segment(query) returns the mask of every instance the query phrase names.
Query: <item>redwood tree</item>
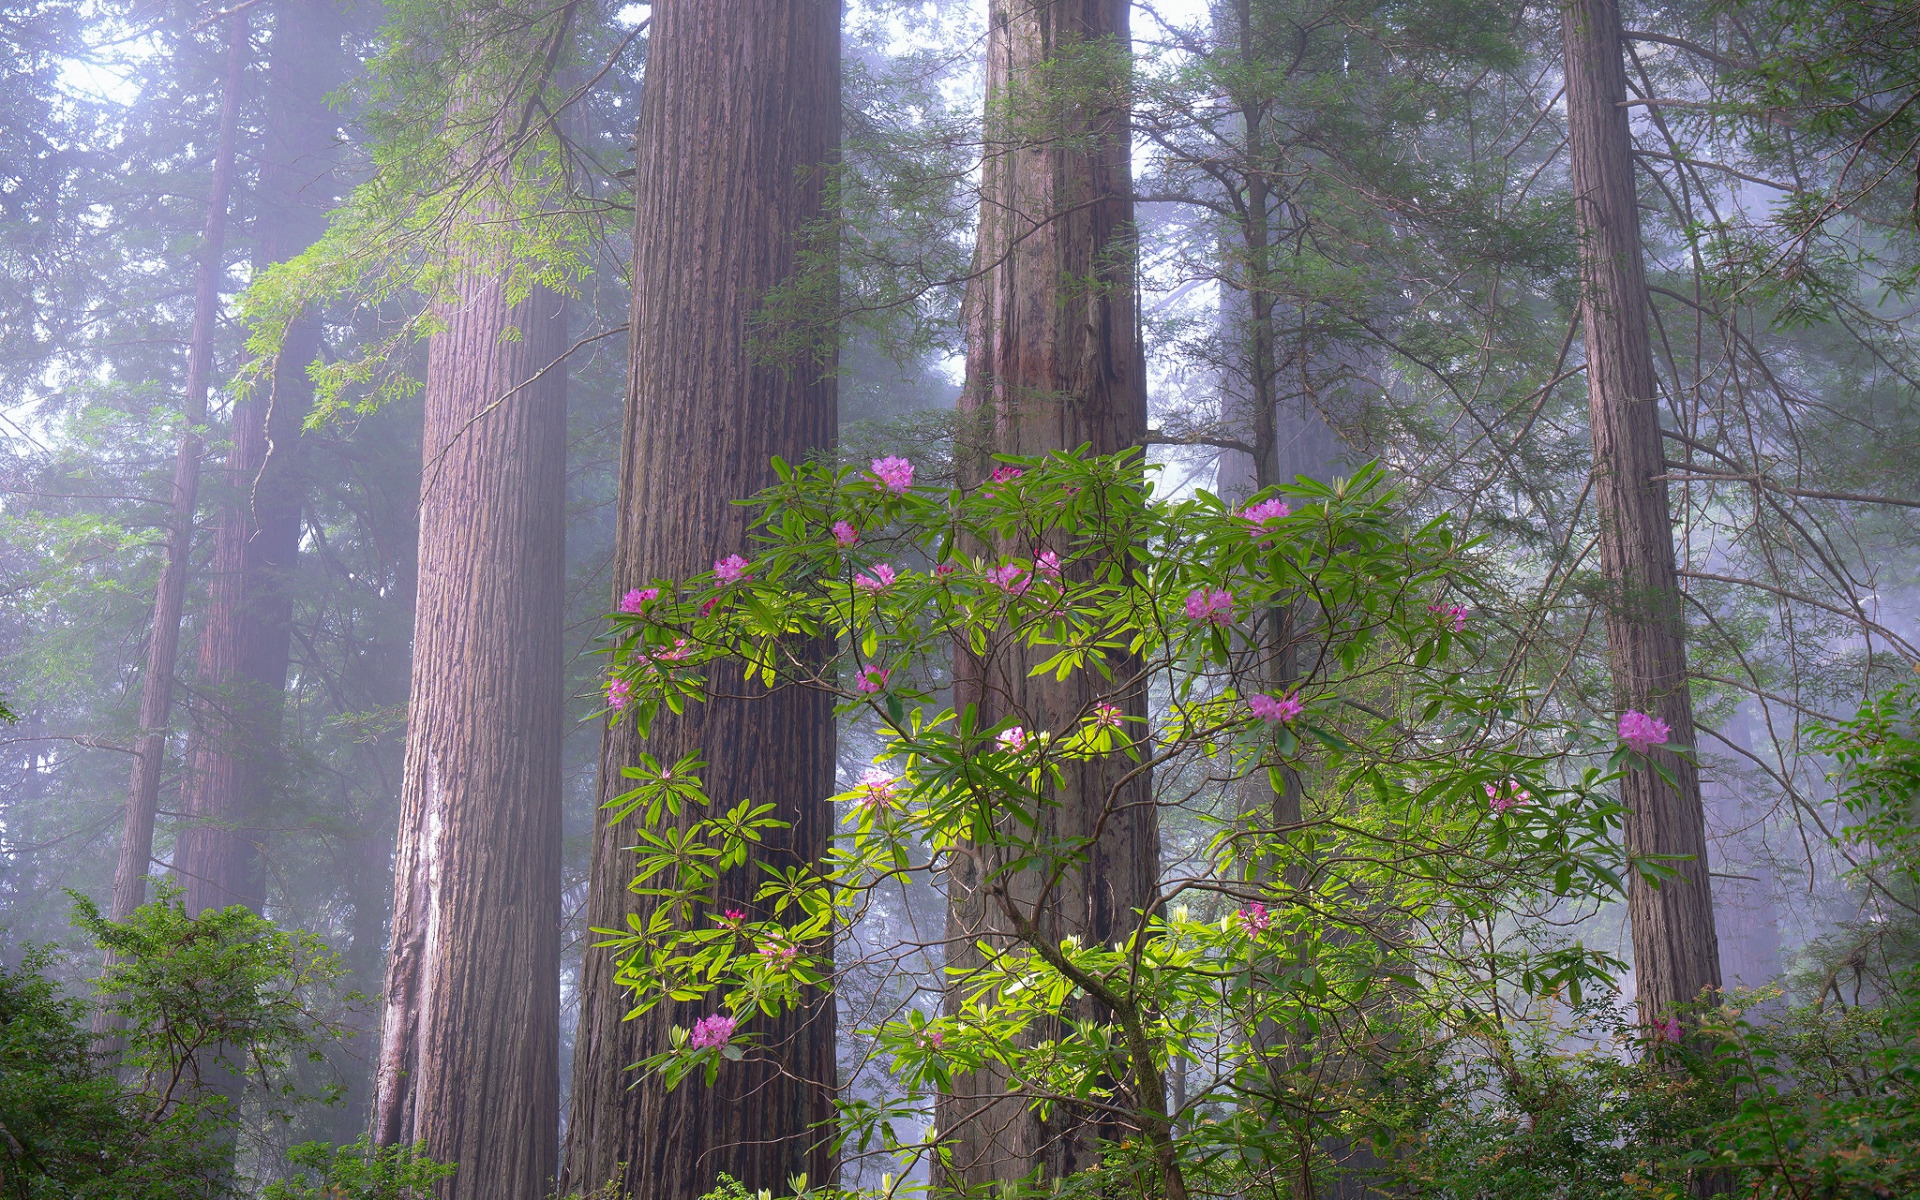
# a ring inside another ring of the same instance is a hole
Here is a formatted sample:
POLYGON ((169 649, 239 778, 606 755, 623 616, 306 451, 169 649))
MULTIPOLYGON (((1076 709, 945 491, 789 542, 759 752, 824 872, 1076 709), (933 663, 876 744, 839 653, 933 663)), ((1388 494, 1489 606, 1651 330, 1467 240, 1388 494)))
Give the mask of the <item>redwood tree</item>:
MULTIPOLYGON (((318 319, 308 315, 290 325, 270 381, 235 400, 222 497, 215 516, 208 599, 199 630, 198 665, 182 807, 190 823, 182 830, 174 863, 190 913, 240 903, 259 913, 265 898, 259 827, 280 733, 291 633, 291 586, 300 526, 299 435, 314 392, 306 368, 318 348, 318 319)), ((295 255, 320 235, 333 194, 334 122, 326 97, 347 76, 339 9, 285 1, 276 6, 269 60, 254 234, 256 271, 295 255)))
MULTIPOLYGON (((1605 618, 1616 704, 1656 716, 1670 727, 1672 741, 1692 746, 1695 734, 1689 687, 1681 593, 1677 585, 1656 376, 1649 338, 1649 299, 1645 277, 1617 0, 1568 0, 1563 19, 1569 147, 1581 270, 1581 295, 1602 570, 1608 589, 1605 618)), ((1655 888, 1636 871, 1630 876, 1629 899, 1639 1015, 1648 1025, 1668 1018, 1677 1004, 1693 1002, 1721 983, 1699 777, 1693 761, 1655 750, 1677 787, 1649 769, 1630 769, 1623 784, 1626 845, 1634 856, 1675 856, 1676 877, 1655 888)))
POLYGON ((379 1144, 422 1144, 429 1156, 461 1167, 445 1194, 453 1199, 544 1196, 552 1178, 558 1123, 558 942, 561 852, 562 603, 565 472, 565 320, 562 298, 542 288, 512 304, 498 263, 469 264, 428 351, 414 650, 391 936, 376 1087, 374 1134, 379 1144))
MULTIPOLYGON (((123 920, 145 900, 161 777, 164 769, 180 629, 195 520, 203 442, 199 430, 205 424, 213 360, 242 87, 251 48, 247 16, 242 10, 230 18, 222 105, 195 279, 195 300, 180 432, 168 511, 168 525, 148 637, 133 766, 119 844, 109 916, 123 920)), ((95 1013, 95 1032, 104 1033, 110 1023, 104 1006, 95 1013)))
MULTIPOLYGON (((1037 455, 1081 448, 1104 455, 1145 443, 1146 391, 1138 318, 1129 135, 1129 7, 1126 0, 994 0, 989 11, 986 138, 974 272, 963 307, 968 353, 956 451, 960 484, 975 488, 996 468, 993 454, 1037 455)), ((1066 842, 1091 838, 1082 863, 1045 899, 1025 874, 1008 880, 1012 902, 1054 939, 1075 935, 1108 943, 1126 934, 1156 888, 1157 830, 1148 779, 1125 761, 1111 756, 1070 767, 1044 835, 1066 842)), ((980 1071, 959 1077, 939 1105, 936 1122, 954 1158, 946 1183, 957 1188, 1017 1178, 1037 1169, 1054 1179, 1090 1165, 1092 1145, 1080 1118, 1058 1105, 1046 1121, 1007 1093, 1007 1080, 980 1071)), ((1144 717, 1146 698, 1132 680, 1138 664, 1115 654, 1110 685, 1089 671, 1065 683, 1028 677, 1023 663, 990 675, 964 646, 955 648, 958 704, 976 705, 982 730, 1013 720, 1027 728, 1061 729, 1102 701, 1144 717)), ((976 942, 1004 937, 1008 920, 971 857, 957 856, 949 873, 948 968, 980 963, 976 942)), ((949 1009, 959 1003, 966 979, 956 975, 949 984, 949 1009)), ((1041 548, 1022 545, 997 548, 1028 556, 1041 548)))
MULTIPOLYGON (((831 446, 837 425, 832 359, 776 360, 754 325, 776 287, 804 283, 801 236, 823 218, 839 128, 839 0, 656 0, 637 139, 630 375, 614 575, 617 595, 652 582, 684 578, 747 546, 745 510, 732 503, 774 482, 770 457, 797 461, 831 446)), ((609 953, 589 949, 584 966, 564 1184, 596 1188, 624 1168, 627 1185, 649 1200, 691 1200, 709 1191, 721 1171, 757 1188, 783 1189, 796 1173, 825 1183, 834 1165, 825 1145, 835 1081, 835 1020, 830 995, 788 1018, 752 1018, 759 1044, 745 1061, 729 1064, 711 1090, 692 1080, 672 1092, 628 1068, 666 1046, 672 1025, 690 1026, 703 1013, 667 1004, 632 1022, 609 953)), ((715 803, 771 802, 790 827, 765 847, 774 861, 818 860, 828 844, 834 786, 834 718, 829 695, 789 687, 767 694, 722 671, 709 682, 709 701, 657 722, 644 740, 629 722, 611 721, 602 744, 600 800, 627 790, 622 771, 644 751, 668 762, 696 749, 708 760, 702 777, 715 803)), ((647 907, 627 889, 636 869, 634 828, 601 822, 595 834, 588 909, 590 927, 618 927, 647 907)), ((758 871, 744 867, 723 877, 715 905, 753 911, 758 871)))

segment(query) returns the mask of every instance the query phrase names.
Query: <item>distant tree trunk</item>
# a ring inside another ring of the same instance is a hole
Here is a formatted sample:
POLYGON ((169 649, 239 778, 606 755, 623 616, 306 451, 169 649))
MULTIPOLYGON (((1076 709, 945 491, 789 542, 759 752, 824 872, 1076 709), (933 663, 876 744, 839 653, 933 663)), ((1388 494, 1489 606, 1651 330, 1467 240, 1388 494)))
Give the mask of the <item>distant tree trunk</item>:
POLYGON ((421 1144, 431 1157, 460 1164, 442 1195, 453 1200, 540 1200, 552 1185, 558 1134, 558 958, 561 876, 562 619, 566 420, 564 304, 545 288, 509 307, 500 263, 471 264, 458 284, 459 303, 442 311, 449 327, 432 338, 428 364, 414 650, 391 935, 373 1127, 378 1144, 421 1144))
MULTIPOLYGON (((302 483, 298 466, 300 429, 314 394, 306 369, 318 347, 318 320, 308 315, 290 325, 268 390, 236 401, 226 468, 226 493, 216 513, 209 602, 201 622, 195 719, 189 737, 182 809, 190 821, 180 835, 173 871, 182 878, 189 913, 241 903, 259 913, 266 898, 258 827, 277 754, 291 636, 292 576, 297 554, 302 483)), ((320 235, 332 198, 333 122, 326 95, 345 78, 338 14, 329 6, 289 1, 277 6, 269 60, 263 154, 257 191, 255 269, 291 258, 320 235)))
MULTIPOLYGON (((994 453, 1035 455, 1087 445, 1091 455, 1113 454, 1145 442, 1146 391, 1138 320, 1127 85, 1130 43, 1127 0, 994 0, 989 9, 986 142, 976 256, 964 309, 969 358, 955 453, 961 485, 972 489, 991 473, 994 453), (1100 78, 1091 95, 1068 98, 1039 91, 1046 63, 1076 60, 1090 69, 1060 73, 1077 81, 1100 78)), ((1155 889, 1158 833, 1147 779, 1120 782, 1131 764, 1116 757, 1068 767, 1045 833, 1061 840, 1084 838, 1110 805, 1116 812, 1045 910, 1034 914, 1046 938, 1076 935, 1106 943, 1126 936, 1155 889)), ((1017 1178, 1037 1169, 1053 1180, 1090 1165, 1092 1146, 1084 1116, 1058 1109, 1044 1122, 1007 1092, 1007 1080, 997 1071, 962 1074, 937 1105, 936 1124, 954 1159, 941 1185, 958 1189, 1017 1178)), ((1015 717, 1032 729, 1062 729, 1113 687, 1089 672, 1065 682, 1027 678, 1028 661, 983 662, 956 645, 956 704, 978 704, 983 729, 1015 717)), ((1006 940, 1009 922, 987 897, 976 865, 957 859, 949 874, 948 968, 980 966, 976 939, 1006 940)), ((1146 715, 1144 689, 1124 686, 1109 700, 1134 716, 1146 715)), ((1018 901, 1037 901, 1037 881, 1022 877, 1011 884, 1018 901)), ((1119 681, 1136 677, 1140 664, 1119 657, 1112 664, 1119 681)), ((991 549, 1030 556, 1038 547, 1007 545, 991 549)), ((961 1000, 957 979, 947 992, 949 1012, 961 1000)))
MULTIPOLYGON (((164 766, 180 627, 197 500, 202 442, 198 429, 205 424, 213 356, 242 85, 250 48, 247 18, 242 12, 231 19, 222 105, 200 247, 183 414, 171 492, 170 519, 156 591, 142 687, 134 766, 126 804, 109 914, 115 920, 124 919, 145 900, 147 875, 152 853, 158 796, 164 766)), ((96 1012, 95 1033, 106 1034, 111 1026, 103 1009, 96 1012)))
MULTIPOLYGON (((1648 310, 1621 44, 1621 22, 1616 0, 1570 0, 1562 14, 1571 172, 1580 250, 1582 303, 1602 568, 1609 589, 1605 617, 1616 703, 1664 719, 1675 742, 1692 746, 1695 732, 1689 689, 1681 595, 1677 583, 1648 310)), ((1631 770, 1623 784, 1626 844, 1631 854, 1685 856, 1676 877, 1657 888, 1630 872, 1629 901, 1640 1019, 1650 1025, 1720 985, 1721 976, 1711 900, 1703 812, 1697 768, 1684 758, 1657 752, 1680 785, 1675 789, 1647 770, 1631 770)))
MULTIPOLYGON (((638 134, 630 383, 614 573, 616 595, 652 580, 684 578, 747 546, 744 510, 731 503, 775 482, 770 456, 797 462, 831 446, 837 428, 833 363, 770 363, 750 345, 751 323, 772 288, 790 280, 801 265, 799 237, 826 213, 826 172, 838 149, 839 115, 839 0, 655 0, 638 134)), ((692 1200, 708 1191, 721 1171, 754 1188, 784 1189, 796 1173, 825 1184, 834 1169, 820 1122, 829 1118, 836 1079, 835 1008, 826 994, 798 1014, 746 1022, 763 1044, 744 1062, 726 1064, 712 1090, 693 1079, 673 1092, 627 1068, 668 1045, 669 1030, 704 1015, 694 1005, 666 1005, 632 1022, 608 952, 586 951, 563 1183, 580 1190, 599 1187, 624 1166, 627 1185, 649 1200, 692 1200)), ((764 848, 784 862, 819 860, 829 843, 836 737, 830 695, 792 687, 752 696, 737 672, 716 671, 709 700, 676 719, 663 713, 643 743, 630 721, 612 721, 603 740, 600 800, 627 790, 621 772, 643 750, 669 761, 697 747, 709 763, 703 778, 716 806, 748 798, 771 803, 791 827, 764 848)), ((626 890, 635 869, 633 826, 600 824, 595 837, 588 908, 589 926, 620 927, 646 903, 626 890)), ((758 871, 744 868, 723 876, 717 902, 752 912, 758 871)))

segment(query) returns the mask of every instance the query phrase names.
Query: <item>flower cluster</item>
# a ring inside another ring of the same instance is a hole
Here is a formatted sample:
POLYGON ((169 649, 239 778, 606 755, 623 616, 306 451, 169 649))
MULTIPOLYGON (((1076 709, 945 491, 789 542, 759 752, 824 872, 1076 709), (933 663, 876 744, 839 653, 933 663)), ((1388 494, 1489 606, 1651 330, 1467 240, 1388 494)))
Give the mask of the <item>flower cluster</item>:
POLYGON ((857 802, 862 809, 869 812, 885 812, 894 808, 898 799, 897 787, 898 779, 881 771, 870 769, 863 774, 856 786, 855 791, 859 797, 857 802))
POLYGON ((835 542, 843 548, 849 548, 855 545, 859 539, 857 532, 850 522, 842 519, 834 523, 831 530, 835 542))
POLYGON ((1677 1044, 1682 1040, 1683 1032, 1677 1017, 1669 1016, 1662 1022, 1656 1023, 1653 1028, 1654 1040, 1658 1043, 1666 1043, 1677 1044))
POLYGON ((1264 903, 1254 902, 1245 909, 1237 910, 1236 914, 1242 923, 1251 933, 1258 934, 1263 932, 1271 925, 1271 917, 1264 903))
POLYGON ((1654 746, 1665 744, 1670 736, 1670 728, 1668 724, 1654 717, 1636 710, 1628 710, 1619 718, 1618 737, 1637 753, 1644 754, 1654 746))
POLYGON ((884 489, 896 495, 903 495, 911 488, 914 477, 914 467, 908 459, 896 455, 871 460, 872 475, 884 489))
POLYGON ((1093 723, 1096 728, 1119 730, 1122 726, 1123 718, 1122 710, 1114 705, 1102 702, 1095 705, 1093 723))
POLYGON ((730 1044, 737 1022, 731 1015, 713 1014, 696 1023, 691 1032, 690 1043, 694 1049, 706 1049, 723 1047, 730 1044))
POLYGON ((861 668, 858 674, 857 689, 864 694, 873 694, 882 690, 890 677, 891 668, 884 668, 870 664, 861 668))
POLYGON ((856 576, 853 583, 856 589, 870 593, 877 593, 892 585, 896 581, 897 575, 895 569, 886 563, 878 563, 872 569, 873 575, 861 574, 856 576))
POLYGON ((752 579, 747 571, 748 561, 738 553, 714 562, 713 572, 719 583, 728 585, 752 579))
POLYGON ((941 1048, 943 1043, 943 1032, 937 1028, 927 1028, 915 1034, 915 1042, 922 1050, 937 1050, 941 1048))
POLYGON ((1035 573, 1058 579, 1062 573, 1062 566, 1058 555, 1050 549, 1039 553, 1035 559, 1035 573))
POLYGON ((640 652, 642 659, 656 664, 682 661, 691 655, 692 649, 685 637, 676 638, 672 647, 654 652, 644 650, 640 652))
POLYGON ((1224 626, 1232 621, 1234 596, 1230 591, 1199 588, 1190 593, 1185 602, 1185 612, 1189 620, 1224 626))
POLYGON ((646 588, 629 590, 622 596, 619 607, 622 613, 631 614, 640 613, 646 604, 658 598, 659 589, 654 586, 646 588))
POLYGON ((1256 693, 1248 698, 1248 705, 1255 716, 1270 722, 1290 722, 1304 711, 1304 706, 1295 692, 1279 698, 1269 695, 1256 693))
POLYGON ((627 680, 620 678, 614 678, 609 680, 606 686, 606 698, 608 707, 615 710, 625 710, 631 698, 631 687, 627 680))
POLYGON ((943 562, 935 567, 934 574, 939 577, 945 577, 954 574, 958 569, 957 563, 949 562, 943 562))
POLYGON ((995 739, 1000 750, 1008 752, 1018 753, 1026 749, 1032 736, 1020 726, 1016 725, 1000 732, 995 739))
POLYGON ((1011 564, 987 570, 986 576, 989 581, 1015 597, 1024 593, 1030 585, 1030 581, 1024 568, 1011 564))
POLYGON ((1483 786, 1488 797, 1491 810, 1497 814, 1503 813, 1517 806, 1528 803, 1531 799, 1530 791, 1519 788, 1517 784, 1510 780, 1497 786, 1491 782, 1483 786))
POLYGON ((1468 618, 1468 610, 1462 606, 1431 604, 1427 607, 1429 612, 1437 614, 1440 621, 1443 625, 1451 621, 1453 632, 1460 632, 1464 627, 1468 618))
POLYGON ((759 946, 756 953, 777 970, 786 970, 791 968, 797 958, 799 948, 789 943, 778 941, 770 941, 759 946))
POLYGON ((1241 520, 1248 522, 1252 528, 1250 532, 1255 538, 1264 540, 1272 536, 1273 531, 1265 528, 1270 522, 1286 518, 1290 515, 1290 508, 1284 501, 1277 498, 1271 498, 1248 507, 1238 514, 1241 520))

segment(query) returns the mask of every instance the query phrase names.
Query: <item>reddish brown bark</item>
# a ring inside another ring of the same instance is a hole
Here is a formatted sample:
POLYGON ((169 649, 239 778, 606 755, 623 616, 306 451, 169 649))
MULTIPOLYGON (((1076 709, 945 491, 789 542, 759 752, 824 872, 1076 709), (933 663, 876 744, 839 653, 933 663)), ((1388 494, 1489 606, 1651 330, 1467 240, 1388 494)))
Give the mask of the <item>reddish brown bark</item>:
MULTIPOLYGON (((839 5, 837 0, 656 0, 638 134, 630 386, 615 567, 616 594, 651 580, 685 578, 733 552, 748 552, 744 510, 731 503, 775 482, 770 457, 797 461, 832 444, 837 421, 832 363, 769 363, 750 346, 750 324, 772 289, 794 276, 802 230, 825 215, 826 176, 839 137, 839 5)), ((753 1188, 785 1189, 793 1174, 826 1183, 834 1166, 817 1123, 830 1117, 835 1078, 834 1007, 828 995, 800 1014, 744 1022, 761 1044, 745 1062, 727 1064, 712 1090, 693 1078, 672 1093, 627 1068, 665 1046, 672 1025, 690 1026, 705 1009, 666 1005, 633 1022, 609 952, 589 949, 584 967, 564 1182, 582 1190, 600 1186, 624 1165, 627 1186, 649 1200, 693 1200, 723 1171, 753 1188)), ((795 688, 748 696, 737 673, 715 672, 708 701, 676 719, 664 714, 643 742, 629 722, 612 722, 602 743, 601 800, 627 788, 621 772, 643 749, 667 761, 697 747, 710 764, 702 776, 716 807, 748 798, 771 803, 792 827, 765 848, 779 863, 820 858, 830 833, 835 726, 829 696, 795 688)), ((645 902, 626 890, 635 869, 633 827, 602 825, 596 832, 588 910, 591 927, 621 927, 645 902)), ((749 867, 723 877, 716 903, 749 911, 760 875, 749 867)))
POLYGON ((169 521, 148 640, 133 769, 123 823, 109 912, 115 920, 124 919, 145 900, 160 785, 164 766, 185 586, 193 532, 203 443, 198 429, 205 424, 213 357, 242 84, 250 48, 246 16, 232 17, 222 107, 200 247, 181 431, 172 483, 169 521))
MULTIPOLYGON (((1644 272, 1618 8, 1615 0, 1570 0, 1563 14, 1570 162, 1580 249, 1582 301, 1602 567, 1609 589, 1605 617, 1616 704, 1656 715, 1670 726, 1673 741, 1691 746, 1696 738, 1688 682, 1681 592, 1677 583, 1644 272)), ((1655 751, 1680 786, 1672 787, 1651 770, 1630 770, 1623 784, 1626 847, 1636 856, 1682 856, 1677 877, 1655 888, 1635 872, 1630 878, 1629 897, 1639 1017, 1649 1025, 1720 985, 1721 977, 1708 874, 1707 848, 1698 772, 1691 760, 1655 751)))
MULTIPOLYGON (((961 398, 958 456, 961 485, 974 487, 992 471, 994 452, 1029 455, 1081 447, 1100 456, 1143 444, 1146 428, 1144 363, 1138 329, 1126 76, 1130 42, 1126 0, 995 0, 989 11, 986 150, 975 271, 965 302, 969 378, 961 398), (1046 89, 1049 63, 1078 63, 1052 77, 1105 82, 1071 103, 1046 89)), ((1044 833, 1063 842, 1102 833, 1046 903, 1038 905, 1040 880, 1033 872, 1013 877, 1008 890, 1047 940, 1077 935, 1107 943, 1128 935, 1155 888, 1158 830, 1146 778, 1123 779, 1133 764, 1116 757, 1070 766, 1044 833)), ((936 1122, 954 1156, 948 1186, 978 1186, 1038 1171, 1057 1179, 1090 1165, 1092 1146, 1084 1116, 1059 1105, 1045 1122, 1007 1093, 1006 1079, 985 1071, 959 1077, 938 1106, 936 1122)), ((1143 691, 1089 673, 1065 682, 1027 678, 1032 663, 1015 654, 984 664, 961 647, 956 649, 956 702, 978 705, 983 728, 1011 719, 1029 729, 1064 729, 1102 699, 1144 716, 1143 691)), ((976 939, 1007 940, 1010 921, 985 895, 981 866, 962 858, 949 873, 948 967, 977 966, 976 939)), ((1137 664, 1115 660, 1117 681, 1136 675, 1137 664)), ((958 980, 949 990, 949 1009, 961 996, 958 980)), ((1006 546, 1007 553, 1031 554, 1034 546, 1006 546)))
MULTIPOLYGON (((318 321, 306 316, 290 325, 270 382, 235 403, 223 496, 216 512, 207 606, 201 622, 194 707, 181 806, 189 821, 181 832, 173 870, 182 878, 189 913, 240 903, 260 912, 265 894, 258 829, 276 761, 291 636, 291 583, 297 552, 300 510, 299 433, 314 392, 306 368, 318 348, 318 321)), ((334 124, 326 96, 345 78, 345 56, 340 53, 340 13, 330 6, 291 2, 276 6, 257 199, 255 270, 297 255, 319 235, 333 197, 334 124)))
POLYGON ((432 337, 427 376, 413 673, 373 1131, 379 1144, 420 1144, 431 1157, 460 1166, 441 1194, 454 1200, 546 1197, 554 1171, 558 1126, 558 953, 561 841, 562 614, 565 457, 565 322, 562 299, 542 288, 510 308, 499 271, 475 268, 459 280, 459 305, 442 310, 449 327, 432 337))

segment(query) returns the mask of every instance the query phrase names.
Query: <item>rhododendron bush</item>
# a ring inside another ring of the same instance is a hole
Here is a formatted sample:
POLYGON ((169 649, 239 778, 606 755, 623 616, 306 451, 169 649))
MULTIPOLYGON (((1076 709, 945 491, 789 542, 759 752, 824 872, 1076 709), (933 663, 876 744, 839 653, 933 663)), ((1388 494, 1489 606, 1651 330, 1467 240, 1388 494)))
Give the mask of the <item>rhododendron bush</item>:
POLYGON ((754 918, 715 895, 718 872, 751 859, 772 818, 761 797, 704 795, 697 754, 672 764, 643 759, 613 815, 641 817, 634 887, 658 907, 605 936, 638 1010, 672 999, 699 1003, 711 1016, 643 1066, 677 1081, 759 1052, 754 1025, 853 969, 833 946, 889 889, 943 878, 958 855, 976 863, 1010 934, 979 948, 985 965, 945 980, 952 999, 939 1013, 910 1008, 876 1031, 892 1090, 844 1092, 837 1129, 844 1156, 889 1155, 893 1171, 938 1154, 950 1129, 905 1136, 957 1073, 993 1068, 1029 1103, 1064 1118, 1099 1116, 1106 1141, 1100 1179, 1133 1178, 1152 1195, 1218 1194, 1291 1172, 1353 1129, 1343 1094, 1367 1086, 1373 1054, 1422 1021, 1452 1029, 1490 1027, 1552 995, 1573 1001, 1620 964, 1557 933, 1558 920, 1621 889, 1620 810, 1612 797, 1614 732, 1555 723, 1485 655, 1473 600, 1494 594, 1446 520, 1410 521, 1375 468, 1331 485, 1303 481, 1235 508, 1211 496, 1155 500, 1141 458, 1056 456, 1003 461, 980 489, 917 488, 904 458, 851 467, 777 465, 781 483, 755 499, 753 544, 710 547, 717 571, 694 579, 648 581, 648 600, 612 615, 610 719, 640 722, 703 700, 715 664, 743 664, 753 686, 824 688, 878 733, 880 754, 837 801, 841 831, 824 863, 764 868, 754 918), (1184 831, 1180 854, 1163 851, 1158 891, 1112 945, 1041 939, 1030 910, 1082 855, 1082 843, 1050 838, 1044 809, 1065 802, 1115 805, 1114 797, 1064 797, 1073 762, 1101 756, 1125 760, 1124 777, 1149 776, 1164 828, 1184 831), (1015 708, 993 723, 953 700, 947 665, 957 644, 993 670, 1092 679, 1092 700, 1066 723, 1015 708), (1290 789, 1302 800, 1297 822, 1241 797, 1290 789))

